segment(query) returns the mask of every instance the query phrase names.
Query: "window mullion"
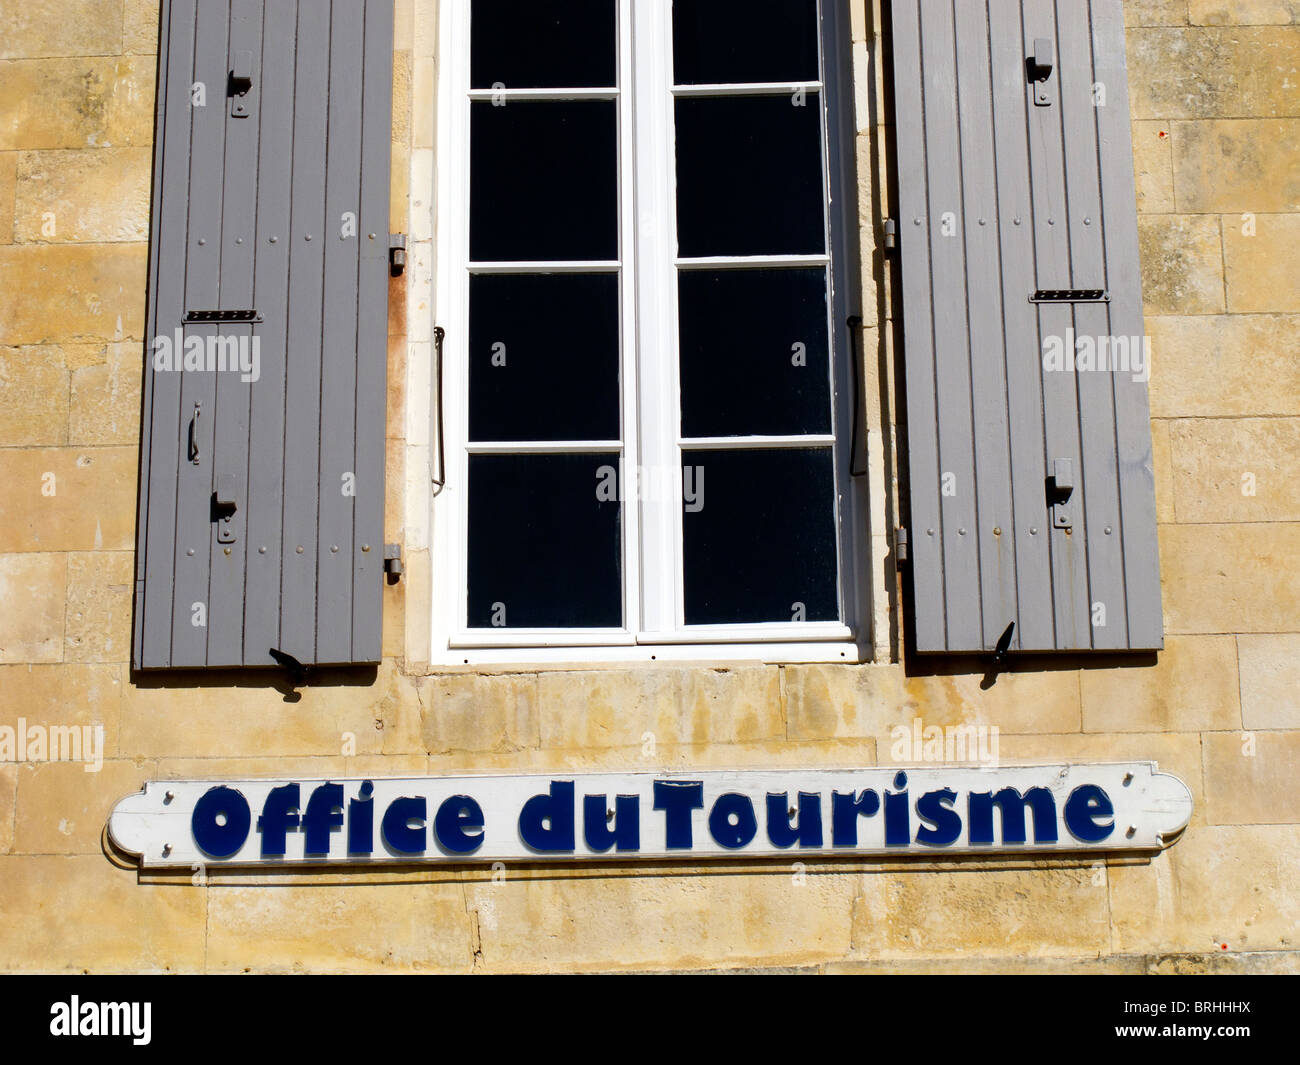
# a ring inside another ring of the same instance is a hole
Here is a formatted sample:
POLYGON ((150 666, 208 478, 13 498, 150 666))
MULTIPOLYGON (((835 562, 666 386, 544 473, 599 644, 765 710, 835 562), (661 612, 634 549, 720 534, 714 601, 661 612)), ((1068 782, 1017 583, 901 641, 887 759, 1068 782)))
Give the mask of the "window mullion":
MULTIPOLYGON (((677 359, 674 221, 675 217, 674 178, 671 4, 636 4, 634 15, 635 112, 637 284, 641 466, 660 485, 678 483, 673 474, 681 467, 675 436, 678 417, 676 394, 677 359)), ((641 515, 641 628, 647 632, 678 629, 680 583, 679 504, 673 493, 641 491, 637 505, 641 515)))

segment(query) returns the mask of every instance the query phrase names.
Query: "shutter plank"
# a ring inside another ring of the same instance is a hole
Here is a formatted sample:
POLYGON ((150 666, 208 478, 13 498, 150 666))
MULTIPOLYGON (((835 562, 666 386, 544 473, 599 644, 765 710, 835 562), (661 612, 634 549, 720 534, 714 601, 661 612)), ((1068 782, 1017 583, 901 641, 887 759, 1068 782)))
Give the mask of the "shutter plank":
POLYGON ((290 242, 290 265, 284 459, 282 611, 279 649, 306 663, 316 661, 317 515, 319 474, 320 406, 324 257, 327 240, 325 209, 326 140, 330 84, 329 54, 330 40, 330 8, 324 3, 300 0, 298 7, 298 48, 294 103, 292 219, 285 218, 281 238, 290 242))
POLYGON ((347 662, 351 655, 354 495, 344 495, 344 477, 356 478, 356 414, 359 256, 366 234, 360 231, 361 120, 364 47, 364 12, 358 4, 335 1, 331 21, 329 122, 326 165, 325 274, 324 334, 322 339, 318 570, 317 631, 317 662, 347 662), (352 236, 341 237, 345 213, 354 219, 352 236))
POLYGON ((959 607, 947 611, 947 637, 964 646, 982 646, 974 454, 970 338, 967 296, 967 267, 962 231, 962 156, 958 125, 955 70, 957 47, 950 6, 925 4, 921 8, 922 77, 924 94, 931 272, 934 291, 946 293, 949 298, 932 301, 937 395, 942 550, 944 555, 944 600, 959 607))
POLYGON ((1033 203, 1029 177, 1028 125, 1019 0, 991 0, 989 30, 995 134, 1002 282, 1006 295, 1003 304, 1009 434, 1011 453, 1013 521, 1011 531, 1017 579, 1018 621, 1011 646, 1017 650, 1054 647, 1054 616, 1050 546, 1044 510, 1045 467, 1041 353, 1035 308, 1028 300, 1028 293, 1035 289, 1033 203))
POLYGON ((392 59, 394 12, 392 0, 372 0, 366 5, 363 109, 362 120, 361 223, 362 244, 359 271, 357 367, 355 398, 357 496, 354 501, 353 560, 353 615, 350 621, 352 662, 378 662, 382 656, 382 614, 387 392, 388 236, 391 173, 392 59))
MULTIPOLYGON (((1079 479, 1088 561, 1091 647, 1118 650, 1128 645, 1121 540, 1118 534, 1119 504, 1112 373, 1095 370, 1076 373, 1082 462, 1079 479)), ((1106 288, 1096 114, 1093 98, 1094 77, 1087 5, 1069 3, 1057 9, 1061 52, 1075 60, 1061 65, 1061 102, 1065 148, 1073 288, 1106 288)), ((1079 304, 1075 306, 1074 325, 1077 337, 1108 338, 1111 332, 1108 310, 1104 304, 1079 304)))
MULTIPOLYGON (((213 479, 232 478, 237 509, 229 525, 235 540, 222 544, 218 536, 223 523, 209 521, 211 559, 207 665, 215 667, 243 664, 243 628, 248 515, 249 438, 251 382, 243 382, 241 373, 218 369, 212 376, 215 384, 212 465, 213 479)), ((264 89, 261 72, 263 0, 232 0, 227 69, 239 53, 247 52, 254 58, 248 118, 230 119, 230 100, 221 100, 226 132, 219 263, 219 300, 215 306, 221 309, 253 309, 259 132, 264 89)), ((259 329, 256 325, 222 325, 218 331, 223 339, 250 346, 259 329)))
POLYGON ((940 604, 939 609, 916 610, 913 628, 918 651, 942 650, 948 646, 944 608, 944 557, 939 507, 939 454, 933 331, 930 302, 924 296, 931 291, 930 277, 929 232, 933 225, 927 195, 928 184, 922 83, 920 8, 917 0, 900 0, 892 6, 894 45, 893 53, 900 206, 900 246, 905 297, 903 311, 906 342, 906 444, 909 464, 912 579, 916 603, 940 604))
MULTIPOLYGON (((1101 185, 1110 292, 1110 323, 1113 334, 1145 338, 1135 196, 1135 181, 1125 51, 1123 7, 1120 0, 1091 0, 1095 79, 1107 89, 1106 105, 1097 109, 1101 165, 1101 185)), ((1123 555, 1129 647, 1136 649, 1158 649, 1164 646, 1148 391, 1146 382, 1118 375, 1114 391, 1123 555)))
MULTIPOLYGON (((147 345, 145 358, 139 513, 137 541, 137 579, 134 662, 142 670, 170 665, 174 591, 177 472, 182 459, 181 374, 153 371, 153 348, 147 345)), ((184 272, 192 111, 189 94, 195 71, 194 48, 197 0, 175 0, 165 6, 161 31, 168 44, 165 61, 161 64, 158 92, 159 135, 155 155, 149 330, 148 337, 173 340, 184 312, 184 272)))
MULTIPOLYGON (((185 262, 185 310, 207 310, 220 308, 220 281, 221 229, 226 131, 230 9, 228 0, 199 4, 196 34, 195 81, 206 86, 206 106, 195 108, 192 131, 187 254, 185 262)), ((216 385, 213 374, 206 372, 182 373, 181 402, 182 434, 197 410, 198 463, 183 461, 179 466, 176 522, 175 611, 172 636, 172 666, 206 666, 207 646, 212 613, 209 600, 212 551, 211 499, 214 488, 214 442, 216 385)), ((186 342, 200 337, 206 346, 215 340, 219 327, 207 324, 185 327, 186 342)))
POLYGON ((254 303, 265 319, 258 331, 261 337, 261 377, 251 392, 248 479, 248 507, 243 646, 243 661, 251 665, 273 665, 269 650, 280 646, 281 569, 283 544, 282 501, 284 496, 286 347, 288 342, 288 295, 292 197, 297 18, 298 0, 266 0, 263 45, 254 303))
POLYGON ((1014 544, 1005 347, 1002 330, 1003 298, 998 235, 998 212, 988 37, 987 13, 983 5, 959 4, 954 6, 957 53, 957 101, 960 118, 960 173, 964 199, 964 236, 966 248, 967 298, 971 361, 971 398, 975 452, 976 524, 968 531, 976 541, 979 559, 982 646, 992 650, 1009 624, 1018 621, 1014 544))

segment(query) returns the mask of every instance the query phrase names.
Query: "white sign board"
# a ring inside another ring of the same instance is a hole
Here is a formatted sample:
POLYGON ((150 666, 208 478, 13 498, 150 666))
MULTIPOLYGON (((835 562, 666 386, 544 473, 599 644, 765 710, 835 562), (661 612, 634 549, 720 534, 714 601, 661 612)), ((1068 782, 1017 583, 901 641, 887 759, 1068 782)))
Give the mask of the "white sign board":
POLYGON ((616 773, 313 780, 154 782, 118 803, 107 826, 113 843, 148 867, 334 865, 723 858, 727 857, 826 857, 1160 850, 1178 835, 1190 820, 1193 800, 1185 783, 1148 761, 1123 764, 676 773, 616 773))

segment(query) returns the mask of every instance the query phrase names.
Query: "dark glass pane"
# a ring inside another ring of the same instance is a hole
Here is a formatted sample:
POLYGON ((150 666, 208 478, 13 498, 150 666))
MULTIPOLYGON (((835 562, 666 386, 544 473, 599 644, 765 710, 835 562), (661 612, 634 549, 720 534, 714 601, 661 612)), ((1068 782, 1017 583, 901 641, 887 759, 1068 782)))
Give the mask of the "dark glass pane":
POLYGON ((680 353, 682 432, 685 437, 744 435, 795 435, 831 432, 826 271, 822 269, 734 270, 716 271, 683 270, 679 275, 680 353))
POLYGON ((472 103, 470 257, 476 261, 559 260, 612 260, 617 258, 617 206, 616 113, 613 101, 512 102, 500 107, 485 101, 472 103))
POLYGON ((469 366, 470 370, 469 411, 471 441, 610 440, 620 438, 619 379, 619 296, 617 275, 556 274, 552 275, 476 275, 470 281, 469 366))
POLYGON ((605 490, 617 480, 618 454, 566 454, 562 455, 472 455, 469 460, 468 591, 468 623, 471 628, 539 628, 622 627, 621 540, 621 507, 616 493, 605 490))
POLYGON ((679 85, 819 81, 817 9, 816 0, 673 0, 675 82, 679 85))
POLYGON ((615 0, 474 0, 472 10, 471 78, 474 89, 491 89, 499 84, 509 88, 604 88, 616 86, 617 49, 615 0))
POLYGON ((762 623, 838 620, 838 586, 834 504, 833 454, 829 448, 815 449, 767 449, 687 452, 684 457, 684 557, 685 622, 689 624, 762 623))
POLYGON ((799 107, 792 95, 677 99, 676 104, 676 134, 679 252, 682 257, 777 254, 822 254, 825 250, 820 103, 817 94, 810 94, 799 107))

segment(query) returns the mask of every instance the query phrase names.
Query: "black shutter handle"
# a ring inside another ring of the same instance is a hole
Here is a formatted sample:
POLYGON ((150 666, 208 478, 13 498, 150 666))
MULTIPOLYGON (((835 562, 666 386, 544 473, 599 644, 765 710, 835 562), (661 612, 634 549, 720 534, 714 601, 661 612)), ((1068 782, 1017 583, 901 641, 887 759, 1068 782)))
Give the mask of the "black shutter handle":
POLYGON ((200 402, 195 402, 193 415, 189 424, 188 435, 188 455, 190 462, 196 466, 200 464, 200 452, 198 438, 198 424, 201 413, 201 406, 200 402))

